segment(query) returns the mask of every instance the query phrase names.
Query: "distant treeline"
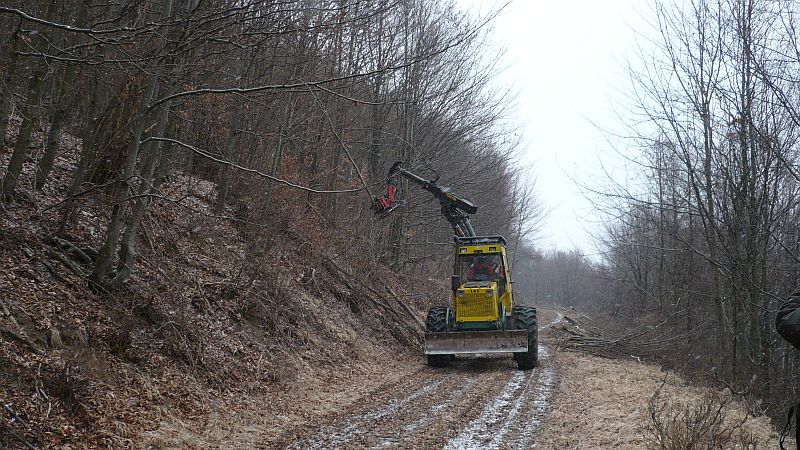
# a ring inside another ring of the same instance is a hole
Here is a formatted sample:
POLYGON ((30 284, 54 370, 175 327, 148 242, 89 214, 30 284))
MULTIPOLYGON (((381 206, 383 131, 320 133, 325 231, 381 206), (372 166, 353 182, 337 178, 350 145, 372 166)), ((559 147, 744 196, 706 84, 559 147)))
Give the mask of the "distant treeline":
POLYGON ((626 105, 630 128, 614 136, 615 154, 623 156, 628 179, 609 178, 604 186, 586 185, 591 191, 604 193, 594 197, 599 210, 608 217, 607 226, 598 234, 602 259, 591 263, 578 255, 556 254, 541 257, 542 265, 563 270, 539 269, 551 277, 570 274, 572 283, 553 283, 557 290, 549 292, 567 304, 588 304, 622 318, 644 318, 655 331, 670 330, 661 337, 674 364, 725 381, 733 390, 767 402, 767 407, 779 409, 797 399, 800 354, 776 335, 773 324, 777 308, 800 283, 800 177, 798 168, 800 125, 800 45, 797 41, 800 7, 796 1, 724 0, 720 1, 670 2, 655 1, 640 13, 651 29, 637 29, 641 50, 629 60, 631 104, 626 105))

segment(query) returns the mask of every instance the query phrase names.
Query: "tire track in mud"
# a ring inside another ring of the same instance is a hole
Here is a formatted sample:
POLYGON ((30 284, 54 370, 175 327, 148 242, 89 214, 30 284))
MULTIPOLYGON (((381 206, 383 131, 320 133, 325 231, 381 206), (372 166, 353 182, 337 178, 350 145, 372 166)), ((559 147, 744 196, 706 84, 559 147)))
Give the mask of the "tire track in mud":
POLYGON ((447 378, 441 378, 411 393, 407 397, 392 399, 385 405, 379 408, 369 410, 348 420, 342 427, 329 427, 321 431, 308 442, 304 442, 301 446, 293 445, 288 448, 327 448, 331 446, 338 447, 354 441, 366 432, 371 432, 370 426, 381 421, 388 416, 394 415, 407 407, 420 397, 428 395, 445 382, 447 378))
MULTIPOLYGON (((510 355, 480 355, 459 357, 446 369, 423 367, 406 377, 381 386, 354 404, 354 408, 330 418, 328 423, 310 436, 293 442, 286 449, 359 448, 383 449, 398 448, 488 449, 529 448, 547 410, 557 378, 548 347, 539 345, 539 365, 531 371, 519 371, 510 355)), ((555 325, 563 316, 557 318, 543 328, 555 325)))
POLYGON ((539 350, 540 361, 537 367, 529 372, 516 371, 506 384, 500 394, 484 407, 480 414, 463 429, 459 435, 447 442, 443 449, 448 450, 469 449, 529 448, 535 434, 547 409, 555 382, 555 373, 547 347, 540 345, 539 350))
POLYGON ((498 394, 505 382, 512 374, 510 367, 511 358, 470 358, 456 360, 446 372, 453 375, 453 382, 432 396, 417 404, 415 409, 402 417, 404 425, 398 427, 396 423, 390 431, 390 435, 373 448, 439 448, 453 435, 476 416, 486 402, 498 394))
MULTIPOLYGON (((538 355, 543 356, 541 365, 536 370, 536 381, 533 390, 526 390, 525 394, 516 400, 515 409, 520 408, 521 412, 515 415, 515 420, 511 421, 509 437, 502 445, 507 448, 529 448, 534 440, 535 434, 540 427, 550 405, 550 401, 556 382, 556 373, 550 357, 549 350, 545 347, 540 347, 538 355)), ((489 448, 498 448, 499 442, 492 441, 489 448)))
POLYGON ((507 356, 471 357, 459 358, 447 369, 424 369, 398 383, 388 386, 380 398, 369 398, 369 406, 348 416, 336 424, 324 426, 311 437, 297 441, 287 447, 292 449, 351 448, 387 449, 394 448, 444 448, 449 449, 528 448, 544 414, 555 379, 547 348, 540 345, 540 366, 530 371, 520 371, 515 368, 513 359, 507 356))
POLYGON ((420 376, 426 371, 422 369, 412 376, 394 383, 387 384, 375 392, 375 396, 368 399, 369 403, 381 405, 362 411, 353 413, 344 422, 337 425, 325 426, 312 437, 297 441, 287 447, 288 449, 333 448, 344 446, 356 436, 364 431, 369 429, 370 425, 407 407, 410 402, 435 390, 438 386, 446 381, 445 377, 429 382, 420 376), (404 396, 393 395, 396 393, 405 393, 404 396))
POLYGON ((425 368, 404 382, 391 386, 386 386, 388 395, 383 395, 381 399, 372 398, 368 400, 373 406, 351 415, 336 425, 325 426, 311 437, 291 444, 288 448, 294 449, 317 448, 390 448, 414 446, 441 446, 446 439, 443 433, 457 428, 470 419, 469 415, 475 415, 487 398, 491 398, 502 385, 497 381, 497 376, 510 376, 509 367, 498 367, 497 359, 488 361, 476 359, 456 362, 455 366, 447 369, 435 369, 425 368))

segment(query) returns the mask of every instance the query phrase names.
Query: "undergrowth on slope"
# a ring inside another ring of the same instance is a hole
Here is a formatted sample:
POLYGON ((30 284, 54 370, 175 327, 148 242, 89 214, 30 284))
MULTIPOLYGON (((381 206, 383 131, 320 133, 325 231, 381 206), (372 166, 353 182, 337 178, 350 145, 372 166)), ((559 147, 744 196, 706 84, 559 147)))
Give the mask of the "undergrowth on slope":
MULTIPOLYGON (((156 200, 142 222, 138 243, 140 259, 133 277, 120 291, 92 292, 85 277, 92 267, 53 243, 61 204, 81 144, 70 137, 56 162, 51 183, 41 192, 21 182, 19 198, 0 213, 0 447, 36 447, 122 448, 139 446, 144 429, 162 446, 187 445, 157 436, 158 429, 176 426, 203 437, 209 415, 217 410, 240 411, 267 397, 275 405, 297 384, 317 382, 338 367, 366 373, 387 354, 415 353, 421 337, 387 289, 401 294, 403 282, 387 268, 358 259, 359 247, 347 244, 346 237, 331 239, 314 211, 299 207, 255 229, 244 230, 236 219, 238 205, 233 201, 224 218, 212 215, 213 184, 190 174, 177 172, 162 187, 164 199, 156 200), (257 249, 249 244, 244 233, 258 233, 267 229, 257 249)), ((62 238, 87 251, 99 247, 107 220, 107 198, 101 188, 81 199, 81 212, 62 238)), ((25 163, 26 180, 30 180, 41 150, 42 132, 35 133, 31 161, 25 163)), ((277 411, 259 406, 259 413, 268 416, 277 411)), ((197 445, 219 445, 209 438, 197 445)), ((9 155, 0 153, 3 168, 9 155)))

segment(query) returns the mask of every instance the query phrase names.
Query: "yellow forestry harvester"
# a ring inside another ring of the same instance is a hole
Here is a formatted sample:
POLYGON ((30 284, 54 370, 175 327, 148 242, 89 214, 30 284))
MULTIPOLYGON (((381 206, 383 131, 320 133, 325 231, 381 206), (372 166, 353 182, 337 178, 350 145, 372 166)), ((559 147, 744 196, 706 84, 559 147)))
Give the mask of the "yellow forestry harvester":
POLYGON ((538 354, 538 333, 536 309, 530 306, 514 304, 511 273, 506 252, 506 240, 501 236, 476 236, 468 215, 476 213, 478 208, 472 203, 453 194, 449 188, 437 186, 437 179, 427 180, 402 167, 402 163, 398 162, 389 171, 386 195, 374 199, 372 207, 376 214, 385 217, 405 202, 396 198, 399 175, 403 176, 432 194, 440 203, 442 213, 451 225, 455 233, 454 270, 451 280, 452 296, 448 305, 430 307, 427 315, 424 351, 429 365, 436 367, 445 366, 458 354, 495 353, 512 353, 520 370, 527 370, 536 366, 538 354))

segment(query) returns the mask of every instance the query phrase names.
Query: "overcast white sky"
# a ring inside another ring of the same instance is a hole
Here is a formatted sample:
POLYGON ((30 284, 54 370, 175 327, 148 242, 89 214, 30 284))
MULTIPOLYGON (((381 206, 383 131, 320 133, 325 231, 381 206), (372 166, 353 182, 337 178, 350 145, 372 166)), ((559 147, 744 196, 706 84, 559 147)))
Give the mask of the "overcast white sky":
MULTIPOLYGON (((601 178, 598 159, 610 151, 604 137, 592 122, 619 129, 613 110, 617 109, 629 82, 624 70, 624 60, 634 49, 632 24, 642 20, 633 5, 635 0, 576 0, 572 1, 516 0, 511 3, 496 21, 494 27, 495 42, 507 48, 505 83, 512 83, 517 91, 516 119, 522 126, 525 162, 534 165, 541 199, 552 211, 539 238, 540 247, 568 250, 578 248, 590 254, 593 250, 591 231, 599 231, 598 217, 573 182, 571 176, 583 179, 601 178)), ((496 0, 460 0, 467 8, 484 13, 498 4, 496 0)))

